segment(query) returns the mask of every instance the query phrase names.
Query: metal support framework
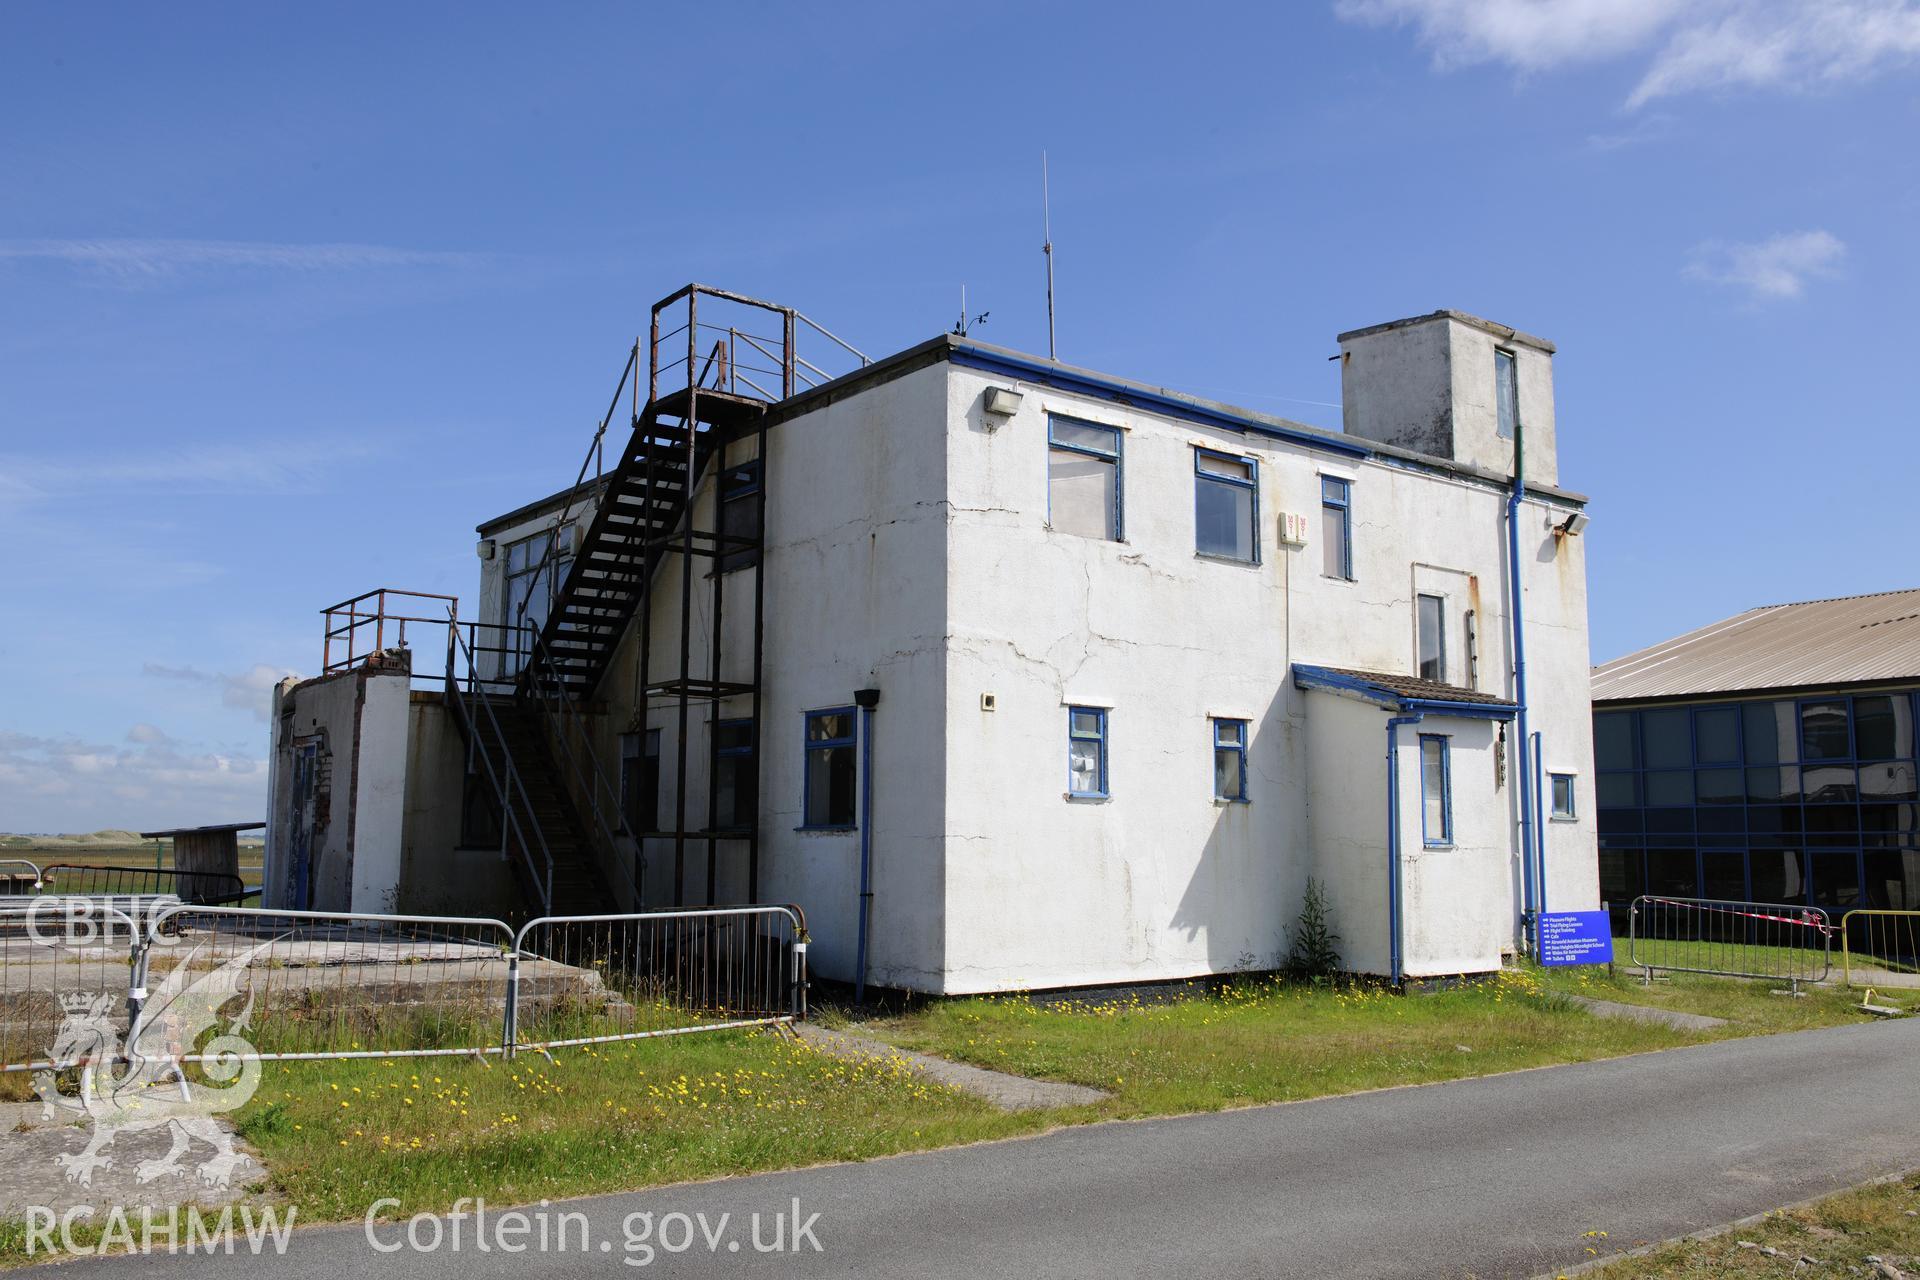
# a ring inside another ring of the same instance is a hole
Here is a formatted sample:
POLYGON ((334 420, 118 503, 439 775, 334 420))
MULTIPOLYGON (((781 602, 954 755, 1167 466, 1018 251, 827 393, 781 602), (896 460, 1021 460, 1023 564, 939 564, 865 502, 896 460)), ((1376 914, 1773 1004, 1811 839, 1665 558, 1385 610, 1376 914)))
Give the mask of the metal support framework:
MULTIPOLYGON (((621 560, 628 590, 648 597, 669 563, 678 567, 677 600, 640 599, 635 687, 639 730, 649 729, 658 711, 673 725, 675 766, 670 812, 660 813, 656 830, 635 833, 640 842, 672 843, 672 907, 689 905, 688 859, 704 853, 705 897, 717 901, 724 844, 742 848, 748 902, 760 901, 760 835, 757 812, 733 813, 723 829, 717 784, 720 762, 716 724, 727 705, 746 701, 754 769, 761 761, 765 585, 763 537, 769 492, 767 411, 771 406, 828 380, 823 368, 798 353, 802 327, 864 365, 866 358, 792 309, 701 285, 689 285, 653 306, 649 326, 646 406, 634 414, 636 448, 626 463, 649 518, 639 541, 626 544, 621 560), (756 519, 751 534, 723 529, 722 484, 730 447, 752 439, 760 475, 753 498, 756 519), (694 818, 690 787, 698 704, 708 707, 705 812, 694 818), (696 580, 705 562, 709 634, 704 656, 694 652, 696 580), (665 607, 677 607, 679 627, 666 654, 656 655, 656 627, 667 623, 665 607), (748 640, 747 671, 726 643, 730 633, 748 640), (735 570, 753 573, 751 593, 744 600, 732 579, 735 570), (714 499, 704 507, 698 500, 703 481, 712 485, 714 499), (771 321, 778 333, 754 332, 771 321)), ((603 521, 596 519, 580 564, 593 546, 603 521)), ((611 504, 621 491, 617 475, 611 504)))
POLYGON ((515 699, 538 713, 559 757, 570 763, 575 806, 591 810, 590 838, 609 856, 628 837, 642 864, 629 877, 639 906, 647 847, 672 842, 672 906, 688 905, 688 850, 705 846, 705 898, 716 900, 723 844, 744 845, 748 902, 760 900, 760 834, 756 812, 736 812, 723 830, 717 797, 718 737, 709 723, 706 813, 690 822, 689 770, 698 703, 717 721, 726 704, 747 701, 755 770, 761 756, 764 578, 763 540, 769 477, 764 461, 754 496, 755 528, 723 530, 722 482, 730 447, 751 439, 763 461, 768 447, 767 414, 772 406, 823 384, 834 375, 799 351, 802 335, 832 354, 821 361, 867 365, 867 357, 791 308, 696 284, 681 289, 652 306, 647 336, 635 343, 572 491, 585 492, 589 466, 598 480, 599 502, 577 543, 563 551, 560 537, 551 540, 535 576, 556 573, 560 555, 572 553, 572 567, 556 586, 543 623, 523 610, 508 624, 530 635, 530 647, 516 680, 515 699), (634 694, 636 730, 673 725, 675 770, 670 813, 656 812, 651 830, 635 830, 620 813, 607 820, 601 796, 618 792, 599 762, 586 721, 600 713, 593 701, 631 624, 637 631, 634 694), (629 402, 631 436, 611 471, 604 467, 604 437, 623 399, 629 402), (707 565, 708 651, 695 655, 696 577, 707 565), (727 588, 732 571, 752 570, 751 617, 740 624, 741 597, 727 588), (676 604, 679 624, 665 653, 655 655, 656 626, 666 626, 676 604), (726 652, 728 631, 751 638, 750 664, 726 652), (657 585, 670 564, 679 572, 678 591, 656 599, 657 585), (640 394, 642 340, 647 354, 645 402, 640 394), (714 487, 712 503, 698 502, 703 482, 714 487))

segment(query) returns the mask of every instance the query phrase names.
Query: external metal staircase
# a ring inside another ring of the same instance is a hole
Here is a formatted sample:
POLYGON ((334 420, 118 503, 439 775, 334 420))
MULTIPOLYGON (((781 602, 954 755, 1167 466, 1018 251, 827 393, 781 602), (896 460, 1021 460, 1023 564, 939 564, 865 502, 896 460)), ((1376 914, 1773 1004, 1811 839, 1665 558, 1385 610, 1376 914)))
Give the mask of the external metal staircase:
MULTIPOLYGON (((752 759, 759 761, 766 475, 753 485, 748 531, 721 532, 720 503, 700 504, 702 485, 723 464, 757 466, 766 455, 768 416, 774 405, 829 381, 831 374, 798 351, 803 333, 833 353, 828 362, 867 364, 866 356, 790 308, 699 285, 688 285, 653 306, 648 340, 635 343, 556 524, 568 525, 588 493, 601 497, 541 618, 529 618, 527 605, 498 623, 460 621, 452 598, 380 589, 327 609, 326 671, 383 659, 391 625, 398 650, 406 648, 406 624, 445 624, 448 632, 444 696, 466 742, 469 795, 489 815, 533 914, 588 913, 652 905, 643 891, 645 857, 672 845, 671 906, 686 905, 688 848, 705 846, 707 897, 718 882, 720 849, 730 845, 743 849, 748 901, 759 899, 759 823, 754 813, 721 829, 711 786, 703 816, 690 815, 687 782, 696 702, 752 724, 752 759), (653 830, 632 830, 617 783, 595 744, 606 728, 600 690, 637 616, 637 725, 672 729, 678 781, 653 830), (654 627, 665 606, 647 600, 669 562, 678 562, 676 658, 656 671, 654 627), (750 653, 745 659, 721 651, 733 569, 750 569, 750 653), (710 599, 706 653, 696 655, 692 642, 695 581, 710 599), (604 469, 606 441, 624 404, 630 433, 610 473, 604 469), (435 602, 447 615, 408 617, 389 609, 388 595, 435 602), (371 633, 372 653, 355 649, 363 630, 371 633), (646 353, 643 407, 641 352, 646 353)), ((551 582, 563 551, 554 537, 533 579, 551 582)), ((706 733, 707 778, 715 777, 715 734, 706 733)))

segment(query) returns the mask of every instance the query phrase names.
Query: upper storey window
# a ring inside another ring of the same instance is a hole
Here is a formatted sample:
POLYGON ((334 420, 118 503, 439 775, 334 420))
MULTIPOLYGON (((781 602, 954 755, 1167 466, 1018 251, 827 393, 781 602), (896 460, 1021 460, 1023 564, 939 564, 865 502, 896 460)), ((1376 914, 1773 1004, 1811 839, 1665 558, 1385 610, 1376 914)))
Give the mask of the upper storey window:
POLYGON ((1257 526, 1257 463, 1253 458, 1195 449, 1195 488, 1196 550, 1199 554, 1254 563, 1260 559, 1257 526))
POLYGON ((1119 429, 1055 416, 1049 422, 1048 487, 1048 523, 1053 530, 1116 542, 1123 538, 1121 495, 1122 441, 1119 429))
POLYGON ((1503 439, 1514 439, 1518 413, 1517 406, 1517 384, 1516 363, 1514 353, 1496 348, 1494 360, 1498 436, 1503 439))

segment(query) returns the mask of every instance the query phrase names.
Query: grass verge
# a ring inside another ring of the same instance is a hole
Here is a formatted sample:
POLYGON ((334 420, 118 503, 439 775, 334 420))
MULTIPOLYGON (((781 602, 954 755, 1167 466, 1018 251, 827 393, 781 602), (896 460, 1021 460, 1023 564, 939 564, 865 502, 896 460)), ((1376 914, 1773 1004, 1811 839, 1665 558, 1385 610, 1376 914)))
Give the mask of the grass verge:
MULTIPOLYGON (((1367 988, 1304 987, 1250 978, 1196 999, 1153 1004, 1134 997, 1056 1004, 1016 997, 951 1001, 861 1026, 862 1032, 980 1066, 1095 1086, 1110 1096, 1093 1106, 1011 1114, 917 1077, 895 1056, 848 1061, 764 1031, 727 1031, 571 1049, 482 1063, 463 1057, 266 1064, 260 1089, 237 1120, 272 1172, 264 1198, 296 1206, 301 1223, 358 1218, 376 1198, 395 1197, 394 1217, 446 1209, 461 1195, 503 1205, 883 1155, 1037 1132, 1059 1124, 1192 1112, 1439 1081, 1674 1047, 1735 1035, 1858 1018, 1840 1000, 1806 1001, 1719 989, 1737 984, 1702 978, 1654 991, 1675 1006, 1750 1018, 1704 1033, 1590 1016, 1568 994, 1627 999, 1625 987, 1522 968, 1477 985, 1418 998, 1367 988)), ((0 1225, 0 1262, 18 1261, 17 1234, 0 1225)))
POLYGON ((1853 1190, 1808 1205, 1767 1214, 1764 1218, 1705 1239, 1683 1240, 1581 1271, 1583 1280, 1718 1280, 1791 1274, 1883 1276, 1920 1273, 1920 1181, 1912 1174, 1853 1190))

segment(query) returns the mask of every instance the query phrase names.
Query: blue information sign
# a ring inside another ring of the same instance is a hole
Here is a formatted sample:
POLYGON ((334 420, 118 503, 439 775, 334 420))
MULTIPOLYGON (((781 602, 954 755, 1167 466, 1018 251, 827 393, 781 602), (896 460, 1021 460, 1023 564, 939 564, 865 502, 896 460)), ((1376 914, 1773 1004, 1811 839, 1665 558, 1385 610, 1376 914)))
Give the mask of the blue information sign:
POLYGON ((1613 943, 1609 913, 1605 911, 1542 914, 1538 919, 1539 959, 1544 966, 1563 966, 1610 963, 1613 959, 1613 943))

